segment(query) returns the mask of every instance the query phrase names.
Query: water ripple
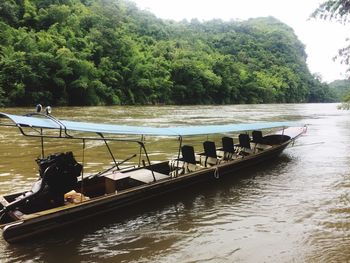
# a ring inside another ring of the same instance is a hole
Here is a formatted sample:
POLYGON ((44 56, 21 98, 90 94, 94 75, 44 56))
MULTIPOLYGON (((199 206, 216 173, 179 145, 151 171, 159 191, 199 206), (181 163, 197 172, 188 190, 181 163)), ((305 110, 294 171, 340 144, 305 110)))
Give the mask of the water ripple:
MULTIPOLYGON (((64 118, 88 121, 133 125, 152 125, 162 127, 172 125, 217 124, 256 121, 299 121, 310 124, 306 136, 301 137, 294 148, 289 148, 275 161, 259 165, 257 169, 249 169, 207 184, 197 185, 105 217, 82 223, 78 227, 18 246, 11 246, 0 240, 0 262, 62 262, 62 254, 72 262, 240 262, 349 262, 350 232, 350 165, 350 115, 346 112, 336 110, 336 104, 287 104, 280 105, 177 106, 62 108, 55 109, 55 114, 64 118)), ((1 132, 0 171, 0 192, 4 193, 29 187, 37 177, 37 169, 34 161, 41 153, 40 142, 21 137, 18 133, 7 129, 1 132)), ((101 143, 89 142, 86 146, 87 173, 109 167, 111 160, 101 143)), ((177 141, 163 138, 155 139, 146 137, 146 142, 155 161, 176 154, 177 141)), ((78 158, 82 159, 82 144, 65 144, 44 142, 48 153, 72 149, 78 158)), ((135 150, 128 144, 111 143, 111 147, 118 152, 117 159, 123 160, 135 150)), ((204 138, 200 136, 186 141, 194 144, 196 149, 201 149, 204 138)), ((9 112, 16 113, 27 109, 9 109, 9 112)), ((220 135, 210 139, 220 141, 220 135)), ((138 161, 132 159, 128 165, 138 161)))

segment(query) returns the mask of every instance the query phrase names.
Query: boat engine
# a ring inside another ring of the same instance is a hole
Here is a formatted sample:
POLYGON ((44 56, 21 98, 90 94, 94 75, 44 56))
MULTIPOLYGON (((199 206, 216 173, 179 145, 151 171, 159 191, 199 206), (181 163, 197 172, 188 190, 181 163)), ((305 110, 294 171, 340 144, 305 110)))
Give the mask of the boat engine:
POLYGON ((77 178, 80 174, 82 170, 82 165, 79 164, 75 159, 72 152, 68 152, 64 153, 59 153, 50 155, 46 158, 38 159, 36 160, 39 167, 39 171, 42 182, 47 185, 48 191, 54 198, 55 202, 63 203, 64 199, 64 194, 72 190, 76 187, 77 182, 77 178))
POLYGON ((64 194, 74 189, 77 185, 77 178, 80 174, 82 170, 82 165, 77 162, 74 157, 72 152, 67 152, 65 153, 58 153, 50 155, 45 158, 37 159, 36 161, 39 167, 40 179, 34 183, 31 190, 19 196, 12 202, 3 208, 0 212, 0 214, 16 209, 20 209, 24 212, 33 212, 59 206, 64 204, 64 194))

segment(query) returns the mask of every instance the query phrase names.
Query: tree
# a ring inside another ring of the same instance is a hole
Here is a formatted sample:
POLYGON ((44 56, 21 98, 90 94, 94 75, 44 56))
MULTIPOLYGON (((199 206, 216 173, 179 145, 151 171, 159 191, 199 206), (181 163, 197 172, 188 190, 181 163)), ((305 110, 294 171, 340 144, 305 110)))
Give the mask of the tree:
MULTIPOLYGON (((328 0, 320 5, 314 12, 311 16, 327 20, 331 20, 339 22, 344 24, 349 22, 350 6, 350 0, 328 0)), ((340 59, 342 64, 343 63, 349 66, 350 62, 350 45, 339 49, 338 54, 335 58, 340 59)), ((350 92, 343 98, 348 102, 350 101, 350 92)), ((350 72, 350 66, 347 70, 347 72, 350 72)))
POLYGON ((318 17, 322 19, 329 20, 335 20, 342 23, 347 23, 350 10, 350 1, 348 0, 328 0, 320 5, 314 12, 312 15, 314 17, 318 17))
POLYGON ((350 80, 346 79, 342 80, 336 80, 330 83, 329 82, 330 91, 334 93, 335 99, 338 102, 343 101, 347 101, 346 98, 350 98, 350 80))
MULTIPOLYGON (((318 18, 326 20, 336 21, 344 24, 349 22, 350 6, 350 0, 328 0, 320 5, 314 12, 312 15, 312 17, 318 18)), ((346 63, 344 64, 349 65, 350 61, 350 45, 339 49, 338 54, 335 58, 341 59, 341 63, 346 63)), ((349 69, 346 71, 350 71, 350 67, 349 69)))
POLYGON ((272 17, 226 22, 219 20, 201 22, 197 20, 177 22, 159 19, 149 12, 139 10, 135 4, 125 0, 3 0, 0 3, 0 105, 26 106, 41 103, 55 105, 104 105, 127 104, 212 104, 327 101, 329 94, 327 87, 311 75, 306 64, 305 47, 298 39, 291 28, 272 17))

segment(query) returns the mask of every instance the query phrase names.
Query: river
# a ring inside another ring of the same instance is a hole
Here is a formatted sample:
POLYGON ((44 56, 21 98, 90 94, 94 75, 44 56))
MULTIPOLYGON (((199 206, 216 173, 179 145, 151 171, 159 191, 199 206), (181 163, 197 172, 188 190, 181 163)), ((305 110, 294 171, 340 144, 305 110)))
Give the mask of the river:
MULTIPOLYGON (((125 211, 109 214, 103 218, 84 221, 80 225, 20 244, 10 245, 0 238, 0 262, 202 262, 350 262, 350 111, 337 110, 336 104, 272 104, 274 105, 177 106, 53 108, 53 114, 61 118, 89 121, 123 124, 160 126, 175 125, 220 124, 235 122, 274 121, 297 121, 308 124, 308 132, 291 147, 285 150, 283 154, 273 161, 207 184, 201 184, 130 208, 125 211)), ((40 144, 38 140, 25 138, 16 129, 0 128, 0 194, 28 189, 38 176, 35 160, 40 154, 40 144)), ((103 145, 89 142, 86 147, 86 172, 93 172, 109 165, 108 154, 102 151, 103 145)), ((173 156, 176 143, 167 139, 146 138, 154 161, 173 156)), ((73 149, 78 159, 82 156, 81 143, 45 141, 47 153, 73 149)), ((131 155, 132 145, 113 145, 115 151, 121 152, 117 157, 123 159, 131 155)), ((28 113, 31 109, 11 108, 0 111, 15 113, 28 113)), ((191 138, 198 149, 203 138, 191 138)))

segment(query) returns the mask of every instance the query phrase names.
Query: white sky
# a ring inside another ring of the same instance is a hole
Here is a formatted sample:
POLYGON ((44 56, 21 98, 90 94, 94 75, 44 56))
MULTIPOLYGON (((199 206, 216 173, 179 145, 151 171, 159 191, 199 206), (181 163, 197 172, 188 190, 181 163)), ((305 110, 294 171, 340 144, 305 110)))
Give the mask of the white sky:
POLYGON ((350 37, 350 25, 343 25, 333 22, 312 19, 308 19, 310 15, 317 7, 322 0, 132 0, 139 8, 148 10, 160 18, 177 20, 197 18, 202 21, 217 18, 227 21, 233 19, 246 19, 254 17, 273 16, 293 28, 298 37, 306 46, 306 52, 308 56, 307 62, 311 73, 317 73, 321 75, 323 81, 329 82, 338 79, 342 79, 346 77, 345 72, 346 67, 340 64, 338 60, 334 62, 332 59, 337 53, 338 49, 346 46, 345 38, 350 37))

